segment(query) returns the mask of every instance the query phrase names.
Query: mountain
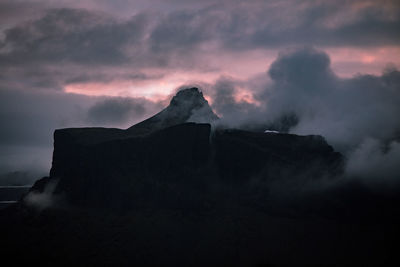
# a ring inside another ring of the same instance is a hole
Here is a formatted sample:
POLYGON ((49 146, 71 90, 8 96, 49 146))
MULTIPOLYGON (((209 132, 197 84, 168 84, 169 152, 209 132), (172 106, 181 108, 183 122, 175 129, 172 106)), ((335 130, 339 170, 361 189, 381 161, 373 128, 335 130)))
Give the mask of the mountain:
MULTIPOLYGON (((267 182, 278 179, 295 179, 302 176, 314 178, 324 176, 333 177, 342 171, 342 156, 326 143, 322 136, 302 136, 274 133, 260 133, 231 129, 219 129, 212 132, 210 124, 218 119, 211 109, 198 88, 190 88, 178 92, 172 99, 169 106, 154 116, 125 130, 101 128, 77 128, 56 130, 54 134, 54 149, 52 166, 49 181, 58 181, 54 194, 63 194, 69 203, 79 206, 89 206, 131 209, 136 205, 146 203, 150 205, 181 205, 181 195, 205 196, 197 190, 202 187, 207 193, 210 184, 241 184, 256 178, 267 182)), ((33 191, 43 192, 46 182, 33 186, 33 191)), ((186 206, 191 204, 186 199, 186 206)))
MULTIPOLYGON (((255 131, 210 127, 217 118, 197 88, 190 88, 177 93, 168 107, 151 118, 127 129, 87 128, 57 129, 54 133, 54 147, 52 167, 49 176, 40 179, 18 203, 0 211, 0 235, 5 246, 0 250, 0 257, 6 260, 11 259, 14 265, 33 264, 57 266, 83 265, 90 266, 169 265, 178 266, 226 265, 230 266, 319 264, 326 262, 339 265, 352 263, 373 264, 391 263, 398 260, 397 240, 400 194, 382 194, 371 190, 361 182, 343 178, 343 156, 332 148, 323 137, 314 135, 302 136, 265 130, 255 131)), ((289 126, 297 122, 294 118, 278 126, 289 126)))

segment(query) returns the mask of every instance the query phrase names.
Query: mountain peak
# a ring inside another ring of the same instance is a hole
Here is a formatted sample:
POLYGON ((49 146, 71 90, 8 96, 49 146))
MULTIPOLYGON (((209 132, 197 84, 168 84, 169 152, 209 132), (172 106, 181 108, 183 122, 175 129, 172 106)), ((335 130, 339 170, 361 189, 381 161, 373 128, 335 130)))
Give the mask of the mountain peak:
POLYGON ((190 104, 194 107, 205 104, 207 102, 204 98, 203 94, 202 93, 198 88, 194 87, 191 88, 183 89, 177 92, 177 93, 171 100, 169 104, 173 106, 178 105, 185 105, 190 104))
POLYGON ((180 90, 171 100, 169 106, 152 117, 133 126, 127 129, 134 134, 145 134, 157 130, 186 122, 207 123, 211 123, 218 120, 218 116, 214 113, 200 90, 195 87, 180 90))
MULTIPOLYGON (((193 87, 191 88, 185 89, 178 91, 176 95, 171 99, 170 104, 167 108, 170 111, 176 110, 175 111, 183 114, 180 115, 191 115, 186 119, 189 119, 195 113, 199 110, 203 108, 207 109, 209 113, 213 113, 202 93, 197 87, 193 87)), ((174 114, 177 115, 179 114, 174 114)))

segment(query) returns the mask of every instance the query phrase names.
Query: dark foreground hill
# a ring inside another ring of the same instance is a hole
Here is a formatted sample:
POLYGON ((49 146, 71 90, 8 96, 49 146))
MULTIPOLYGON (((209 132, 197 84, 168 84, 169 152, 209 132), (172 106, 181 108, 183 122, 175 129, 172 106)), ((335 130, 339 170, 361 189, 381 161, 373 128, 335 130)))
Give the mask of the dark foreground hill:
POLYGON ((0 214, 4 258, 13 259, 16 264, 26 261, 30 264, 61 265, 95 265, 170 264, 193 265, 226 264, 231 265, 321 263, 345 264, 356 263, 384 263, 397 259, 392 241, 396 240, 399 198, 396 194, 388 196, 374 193, 362 184, 341 179, 344 159, 321 136, 301 136, 271 132, 267 133, 212 127, 218 119, 198 89, 191 88, 179 92, 171 101, 170 106, 154 116, 126 130, 99 128, 80 128, 55 130, 53 161, 50 176, 40 179, 21 201, 0 214))

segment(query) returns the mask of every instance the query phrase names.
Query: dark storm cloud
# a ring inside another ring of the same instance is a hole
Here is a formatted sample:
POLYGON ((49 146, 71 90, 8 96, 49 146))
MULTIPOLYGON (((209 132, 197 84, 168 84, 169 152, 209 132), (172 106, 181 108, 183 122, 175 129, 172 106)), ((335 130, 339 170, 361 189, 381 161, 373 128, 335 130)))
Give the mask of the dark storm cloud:
POLYGON ((21 21, 21 18, 30 18, 35 17, 41 14, 38 10, 39 3, 28 2, 24 2, 12 0, 2 0, 0 3, 0 30, 4 30, 3 26, 4 27, 10 26, 21 21))
POLYGON ((28 64, 32 62, 40 63, 47 62, 59 63, 71 62, 83 64, 120 64, 128 61, 123 51, 124 45, 138 43, 143 36, 145 24, 144 16, 136 16, 127 21, 122 22, 117 22, 106 16, 85 10, 71 9, 57 9, 48 11, 45 16, 37 20, 14 27, 5 31, 5 37, 2 46, 10 51, 0 57, 2 65, 11 64, 15 65, 22 64, 28 64))
POLYGON ((329 57, 323 52, 310 48, 306 48, 282 53, 271 66, 268 73, 271 79, 270 83, 266 84, 263 91, 258 92, 254 96, 258 104, 238 102, 234 97, 238 82, 217 82, 214 90, 218 90, 213 105, 222 118, 222 122, 229 125, 247 127, 246 122, 251 122, 266 127, 289 114, 295 114, 298 119, 289 132, 303 135, 316 134, 324 136, 331 145, 346 155, 347 159, 347 175, 363 179, 374 184, 387 185, 397 181, 399 173, 400 121, 398 115, 400 111, 400 72, 393 68, 386 69, 381 76, 361 75, 346 79, 337 77, 331 69, 329 57))
POLYGON ((228 77, 221 77, 212 87, 210 91, 212 96, 213 100, 212 108, 219 114, 223 114, 223 121, 219 122, 222 124, 227 124, 231 127, 238 127, 242 125, 248 125, 253 123, 259 121, 259 117, 262 113, 260 109, 253 104, 243 100, 236 100, 235 96, 238 92, 237 86, 241 83, 235 80, 228 77))
POLYGON ((395 114, 400 114, 400 72, 392 68, 387 68, 381 76, 367 75, 358 75, 352 78, 345 79, 337 77, 331 69, 328 55, 321 51, 309 48, 283 52, 272 64, 268 72, 272 82, 265 85, 264 90, 253 93, 254 97, 258 102, 258 104, 248 102, 244 104, 235 100, 233 96, 238 84, 232 81, 217 82, 215 86, 215 100, 213 104, 220 114, 229 121, 244 114, 249 113, 248 117, 243 121, 254 120, 264 124, 279 118, 284 114, 295 113, 301 121, 290 131, 302 134, 320 134, 327 137, 329 141, 341 148, 352 146, 362 143, 365 138, 375 138, 379 140, 392 140, 400 134, 400 122, 395 114))
POLYGON ((400 44, 400 38, 397 33, 400 26, 400 12, 396 13, 396 18, 392 19, 387 19, 385 13, 372 8, 361 13, 361 17, 358 21, 341 26, 331 30, 326 31, 326 33, 316 31, 315 35, 319 34, 321 37, 315 36, 321 45, 350 45, 362 47, 364 46, 385 45, 396 45, 400 44))
POLYGON ((157 25, 151 33, 150 44, 155 51, 173 51, 186 48, 195 48, 203 42, 214 41, 218 42, 225 48, 244 50, 258 47, 262 48, 289 45, 345 46, 352 45, 360 47, 382 45, 396 45, 400 44, 400 38, 397 32, 400 25, 400 7, 393 2, 388 4, 390 11, 383 5, 374 5, 358 9, 353 8, 350 4, 358 2, 343 1, 342 5, 337 3, 302 1, 294 7, 292 2, 282 1, 275 4, 255 1, 238 5, 233 5, 221 2, 217 4, 200 9, 175 11, 161 18, 157 25))
POLYGON ((152 30, 149 41, 151 46, 152 51, 158 52, 169 51, 167 52, 183 49, 194 48, 198 45, 213 38, 213 31, 218 30, 211 26, 216 18, 207 10, 191 11, 188 10, 184 11, 179 11, 173 12, 161 18, 155 28, 152 30))
POLYGON ((126 81, 139 82, 149 80, 156 80, 162 78, 163 74, 148 74, 129 69, 116 67, 111 69, 104 68, 99 66, 98 68, 87 68, 69 64, 56 66, 52 66, 49 64, 45 64, 40 66, 24 66, 23 68, 13 67, 4 67, 0 76, 0 80, 4 88, 12 88, 22 90, 30 90, 34 89, 38 90, 42 89, 61 90, 67 85, 88 83, 92 82, 99 83, 108 83, 121 80, 126 81))
POLYGON ((272 63, 269 70, 269 75, 271 79, 279 83, 288 83, 292 84, 300 89, 309 90, 315 89, 322 90, 327 88, 314 88, 310 87, 310 84, 319 84, 331 81, 334 77, 329 65, 330 65, 330 60, 328 55, 311 49, 304 49, 304 50, 295 52, 288 55, 280 55, 277 60, 272 63))
POLYGON ((4 31, 5 36, 1 44, 3 51, 0 55, 1 66, 12 66, 43 63, 62 63, 119 65, 128 63, 134 66, 153 66, 181 64, 181 60, 174 60, 170 53, 186 52, 178 56, 189 59, 199 55, 198 47, 210 43, 219 44, 223 48, 231 48, 243 50, 255 48, 265 48, 286 45, 352 46, 399 45, 400 38, 397 32, 400 25, 400 7, 393 2, 385 5, 373 5, 363 8, 355 9, 350 4, 355 2, 343 2, 343 5, 305 1, 295 8, 290 2, 282 1, 274 4, 255 1, 247 3, 232 5, 222 2, 204 7, 151 14, 147 13, 139 13, 128 19, 117 19, 103 13, 80 9, 50 9, 43 17, 10 28, 4 31))
POLYGON ((145 74, 139 69, 123 68, 124 64, 133 61, 125 53, 126 46, 133 45, 139 50, 134 53, 130 53, 136 64, 143 64, 143 58, 137 60, 135 53, 141 54, 140 43, 145 31, 146 24, 144 15, 135 16, 128 20, 121 22, 101 13, 78 9, 51 9, 43 17, 16 26, 6 30, 4 39, 0 43, 0 78, 3 87, 23 89, 63 89, 66 84, 80 82, 107 82, 120 79, 129 80, 136 80, 157 79, 161 75, 145 74))
POLYGON ((288 27, 281 27, 277 24, 271 23, 257 27, 251 37, 250 43, 257 46, 275 46, 285 44, 291 44, 329 46, 355 46, 360 47, 386 45, 398 45, 400 42, 400 38, 397 33, 400 23, 400 10, 398 6, 393 7, 393 15, 389 17, 386 10, 381 6, 377 5, 352 12, 349 6, 323 2, 318 5, 310 7, 303 12, 300 12, 295 25, 288 27))
POLYGON ((101 73, 100 71, 93 73, 83 73, 85 74, 77 73, 73 74, 69 77, 65 79, 65 84, 70 84, 90 82, 96 81, 95 82, 107 83, 116 80, 120 80, 141 81, 153 79, 159 79, 163 77, 162 75, 150 75, 142 73, 116 73, 118 72, 112 73, 101 73))

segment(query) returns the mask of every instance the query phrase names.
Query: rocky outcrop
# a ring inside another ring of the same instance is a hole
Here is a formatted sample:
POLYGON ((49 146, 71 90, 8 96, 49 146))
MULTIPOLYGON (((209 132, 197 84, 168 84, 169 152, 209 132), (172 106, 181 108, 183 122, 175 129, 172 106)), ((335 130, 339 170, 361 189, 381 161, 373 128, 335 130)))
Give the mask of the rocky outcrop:
POLYGON ((179 124, 187 122, 204 123, 211 123, 218 120, 218 116, 214 113, 201 92, 197 88, 193 87, 194 88, 185 89, 178 92, 171 100, 169 106, 152 117, 141 122, 127 129, 128 133, 132 135, 136 135, 145 134, 179 124))

